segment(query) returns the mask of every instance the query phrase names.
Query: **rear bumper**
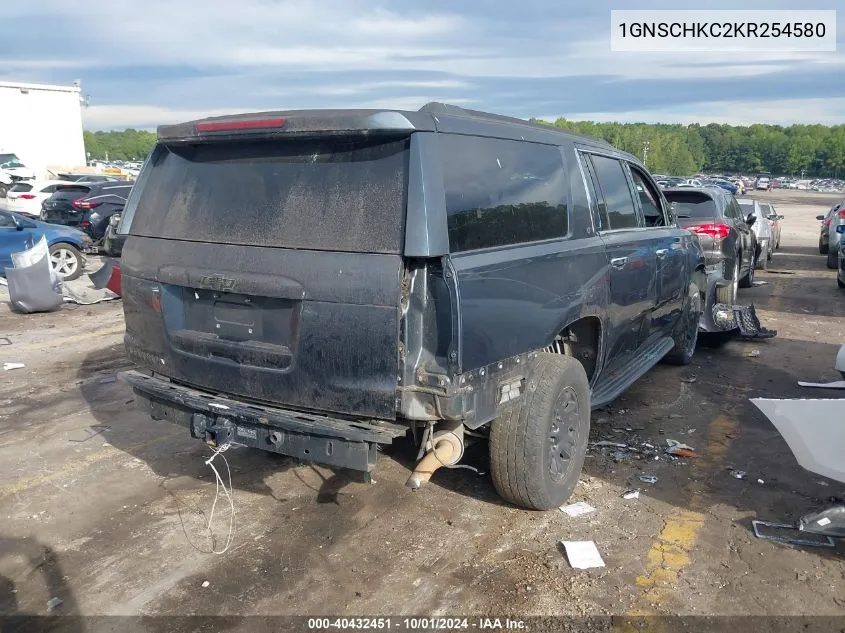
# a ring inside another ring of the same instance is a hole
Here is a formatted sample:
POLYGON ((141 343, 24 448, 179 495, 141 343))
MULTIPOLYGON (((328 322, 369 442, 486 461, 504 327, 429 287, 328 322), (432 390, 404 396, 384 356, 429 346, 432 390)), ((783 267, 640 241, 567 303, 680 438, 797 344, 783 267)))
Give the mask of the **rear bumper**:
POLYGON ((155 420, 165 420, 188 428, 192 436, 212 445, 235 444, 256 448, 334 467, 370 472, 375 468, 378 444, 389 444, 406 433, 407 427, 389 422, 352 421, 245 403, 176 384, 135 371, 121 373, 121 379, 130 384, 138 398, 137 405, 155 420))

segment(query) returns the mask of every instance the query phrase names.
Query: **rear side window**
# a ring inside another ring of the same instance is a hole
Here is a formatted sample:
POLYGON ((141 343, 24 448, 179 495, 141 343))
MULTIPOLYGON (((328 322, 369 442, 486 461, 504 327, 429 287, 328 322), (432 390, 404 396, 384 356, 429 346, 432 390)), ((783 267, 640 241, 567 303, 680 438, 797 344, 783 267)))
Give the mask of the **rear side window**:
POLYGON ((46 193, 51 194, 55 192, 57 188, 57 185, 48 185, 40 190, 40 193, 46 193))
POLYGON ((76 199, 81 196, 85 196, 89 194, 91 190, 91 187, 80 185, 68 185, 66 186, 58 186, 54 195, 58 198, 76 199))
POLYGON ((8 191, 12 192, 16 192, 23 193, 28 192, 32 190, 32 185, 25 183, 17 183, 8 191))
POLYGON ((705 194, 698 192, 686 192, 672 191, 663 193, 671 207, 676 217, 680 219, 692 218, 697 219, 715 219, 720 216, 717 205, 714 200, 705 194))
POLYGON ((620 161, 602 156, 592 155, 591 157, 598 182, 602 192, 607 209, 607 213, 611 230, 634 228, 639 224, 635 206, 628 180, 620 161))
POLYGON ((289 139, 277 141, 205 143, 173 147, 159 146, 144 168, 142 185, 137 185, 129 201, 125 223, 132 235, 211 243, 320 250, 400 254, 403 247, 408 167, 409 139, 359 139, 339 137, 318 139, 289 139))
POLYGON ((438 135, 442 155, 450 249, 453 253, 564 237, 568 231, 566 178, 560 150, 555 146, 511 140, 445 134, 438 135))

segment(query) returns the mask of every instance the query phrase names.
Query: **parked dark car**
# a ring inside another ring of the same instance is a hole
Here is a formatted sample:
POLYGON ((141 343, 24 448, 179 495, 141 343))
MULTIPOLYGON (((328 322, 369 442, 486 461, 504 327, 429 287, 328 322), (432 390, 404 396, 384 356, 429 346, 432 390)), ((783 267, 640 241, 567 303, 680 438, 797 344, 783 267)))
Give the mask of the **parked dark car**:
POLYGON ((110 217, 109 221, 102 244, 102 249, 105 255, 116 258, 120 258, 122 253, 123 246, 127 237, 125 233, 118 232, 118 229, 121 217, 121 213, 115 213, 110 217))
POLYGON ((122 179, 116 176, 95 174, 79 174, 67 173, 58 175, 58 179, 72 182, 87 183, 112 182, 120 182, 122 179))
POLYGON ((838 247, 839 251, 837 275, 837 284, 840 289, 845 289, 845 239, 841 239, 843 234, 845 231, 845 225, 839 225, 836 227, 836 231, 840 236, 838 247))
POLYGON ((410 433, 426 452, 407 484, 416 488, 441 465, 454 465, 462 457, 466 439, 489 438, 491 478, 503 498, 522 507, 557 508, 575 488, 585 456, 591 409, 609 403, 660 360, 689 364, 695 349, 706 273, 699 239, 675 224, 659 188, 638 159, 605 143, 523 121, 431 103, 418 111, 336 110, 251 114, 159 127, 157 144, 120 220, 129 232, 121 262, 127 353, 140 369, 122 374, 152 417, 181 424, 213 447, 236 443, 369 474, 375 465, 378 446, 410 433))
MULTIPOLYGON (((705 257, 709 284, 715 284, 715 300, 720 303, 735 304, 738 287, 750 287, 753 283, 757 245, 755 236, 751 228, 755 220, 753 216, 744 217, 735 197, 720 187, 666 189, 662 192, 671 205, 679 226, 690 229, 698 235, 705 257)), ((712 313, 708 310, 704 311, 705 320, 710 317, 711 321, 706 329, 710 331, 718 329, 712 322, 712 313)))
POLYGON ((134 183, 103 182, 99 183, 62 185, 58 187, 53 195, 42 203, 41 219, 46 222, 77 227, 84 231, 95 241, 101 240, 104 236, 111 216, 122 211, 134 183))

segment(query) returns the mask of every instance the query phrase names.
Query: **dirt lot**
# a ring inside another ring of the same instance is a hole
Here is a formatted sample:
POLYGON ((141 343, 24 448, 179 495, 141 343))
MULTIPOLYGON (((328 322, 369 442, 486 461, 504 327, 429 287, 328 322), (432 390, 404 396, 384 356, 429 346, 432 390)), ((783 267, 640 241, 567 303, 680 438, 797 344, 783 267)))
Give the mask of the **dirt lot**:
MULTIPOLYGON (((845 615, 845 549, 794 549, 755 539, 749 531, 752 518, 787 521, 845 495, 845 486, 800 469, 774 427, 747 401, 751 397, 818 397, 819 393, 796 386, 796 380, 835 380, 834 356, 845 335, 845 298, 817 250, 818 215, 836 201, 830 196, 800 192, 764 193, 786 217, 782 243, 770 270, 757 275, 768 284, 741 291, 741 300, 754 302, 765 325, 780 332, 776 339, 755 343, 733 342, 720 349, 699 349, 695 364, 685 369, 659 365, 610 408, 594 413, 592 439, 662 443, 669 437, 696 447, 698 459, 646 461, 592 450, 573 501, 586 500, 598 509, 591 515, 573 519, 560 512, 530 513, 501 504, 488 477, 465 470, 439 471, 431 484, 415 492, 404 487, 414 455, 410 444, 400 444, 381 457, 373 485, 357 483, 330 471, 243 449, 229 450, 236 514, 234 541, 225 555, 210 552, 224 546, 229 522, 229 502, 220 499, 209 534, 207 518, 215 496, 214 476, 204 462, 210 451, 181 428, 151 420, 133 409, 131 390, 113 378, 127 364, 122 347, 122 309, 119 301, 43 315, 18 316, 0 306, 0 360, 26 363, 26 368, 5 372, 0 387, 0 614, 45 614, 50 597, 64 601, 54 613, 93 615, 181 614, 377 614, 576 615, 628 614, 845 615), (557 542, 561 540, 595 540, 607 566, 603 570, 571 570, 557 542), (622 500, 623 490, 641 488, 640 499, 622 500), (643 472, 659 477, 653 486, 637 480, 643 472), (730 466, 747 472, 746 479, 733 478, 730 466)), ((486 469, 483 450, 473 451, 468 462, 486 469)))

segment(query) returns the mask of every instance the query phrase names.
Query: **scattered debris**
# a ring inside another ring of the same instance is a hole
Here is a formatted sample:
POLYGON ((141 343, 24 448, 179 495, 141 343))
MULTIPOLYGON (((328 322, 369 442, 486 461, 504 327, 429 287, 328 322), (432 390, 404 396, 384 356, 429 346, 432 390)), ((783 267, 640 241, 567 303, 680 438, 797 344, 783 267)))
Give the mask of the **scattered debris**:
POLYGON ((4 346, 11 345, 12 343, 11 339, 7 337, 0 337, 0 346, 4 346))
POLYGON ((571 517, 579 517, 594 512, 595 508, 585 502, 578 502, 571 504, 559 507, 559 509, 571 517))
POLYGON ((829 536, 817 535, 800 530, 793 525, 768 522, 764 521, 752 520, 752 526, 754 534, 758 538, 791 545, 798 545, 814 547, 836 547, 835 542, 829 536))
POLYGON ((658 481, 658 477, 653 475, 648 475, 644 474, 639 476, 639 480, 644 483, 653 484, 657 482, 658 481))
POLYGON ((749 358, 750 357, 755 358, 760 356, 760 351, 757 349, 755 349, 748 353, 749 358))
POLYGON ((761 280, 756 280, 752 282, 753 287, 754 286, 762 286, 767 285, 770 283, 769 282, 761 280))
POLYGON ((693 447, 682 443, 676 440, 667 438, 668 448, 665 449, 665 453, 679 457, 698 457, 698 455, 693 447))
POLYGON ((737 479, 744 479, 746 476, 746 472, 741 470, 736 470, 732 468, 729 469, 729 470, 732 477, 736 478, 737 479))
POLYGON ((697 378, 694 374, 689 376, 683 376, 680 378, 681 382, 689 384, 694 383, 696 382, 697 378))
POLYGON ((201 586, 204 588, 206 588, 210 586, 210 582, 207 580, 203 582, 201 586))
POLYGON ((604 440, 602 441, 596 442, 592 445, 602 447, 612 447, 626 449, 630 447, 627 444, 609 441, 604 440))
POLYGON ((802 516, 798 524, 798 529, 804 531, 827 535, 836 538, 845 538, 845 505, 840 504, 828 508, 819 512, 812 513, 802 516))
POLYGON ((622 493, 622 498, 627 500, 638 499, 640 494, 639 490, 629 490, 622 493))
POLYGON ((816 383, 810 382, 798 381, 798 385, 803 387, 824 388, 841 389, 845 389, 845 380, 840 380, 827 383, 816 383))
POLYGON ((47 610, 52 611, 59 607, 63 602, 63 600, 57 597, 53 597, 47 601, 47 610))
POLYGON ((757 479, 757 483, 762 485, 765 484, 764 480, 762 479, 757 479))
POLYGON ((6 371, 18 369, 26 367, 24 363, 5 362, 2 368, 6 371))
POLYGON ((605 564, 594 542, 592 541, 560 541, 565 549, 569 564, 575 569, 584 569, 605 567, 605 564))

